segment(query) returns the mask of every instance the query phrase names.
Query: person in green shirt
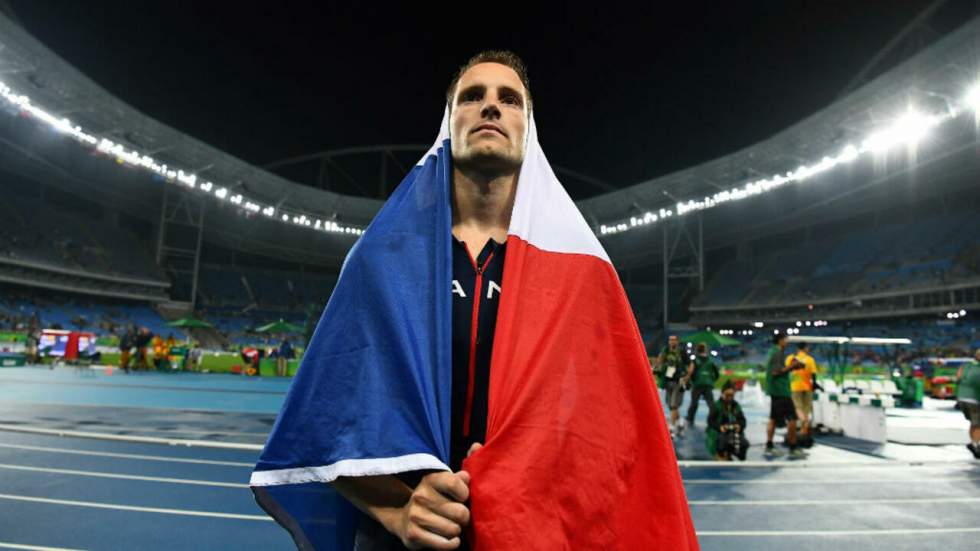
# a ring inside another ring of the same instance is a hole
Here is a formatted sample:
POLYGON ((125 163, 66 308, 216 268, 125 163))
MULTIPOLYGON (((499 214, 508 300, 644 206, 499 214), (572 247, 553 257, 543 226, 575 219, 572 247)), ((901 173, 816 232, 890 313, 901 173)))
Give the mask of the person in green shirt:
POLYGON ((980 348, 975 351, 975 361, 970 364, 965 364, 960 367, 957 373, 957 389, 956 393, 957 405, 970 423, 969 433, 970 443, 966 445, 976 459, 980 459, 980 348))
POLYGON ((677 335, 670 335, 668 341, 668 347, 660 353, 654 368, 660 387, 665 389, 666 398, 670 411, 670 429, 672 435, 681 435, 683 428, 679 423, 679 409, 683 400, 684 386, 682 379, 687 375, 686 364, 683 359, 683 354, 679 347, 679 341, 677 335))
POLYGON ((691 387, 690 404, 688 408, 686 417, 688 426, 693 427, 699 403, 702 399, 706 402, 709 412, 714 402, 713 390, 715 383, 720 375, 718 368, 710 357, 705 343, 698 343, 695 357, 690 363, 687 376, 683 379, 686 387, 693 379, 693 383, 691 387))
POLYGON ((790 459, 801 459, 806 457, 805 453, 798 448, 796 427, 797 415, 791 397, 790 372, 805 367, 803 363, 795 360, 788 363, 784 362, 784 352, 787 338, 785 334, 776 334, 773 340, 773 345, 770 349, 766 365, 766 372, 767 392, 771 398, 771 409, 767 429, 767 439, 765 451, 766 457, 777 457, 782 453, 773 446, 773 438, 777 422, 781 420, 786 422, 788 434, 787 438, 790 446, 790 459))
POLYGON ((735 384, 729 380, 724 385, 721 392, 721 398, 711 406, 708 416, 706 435, 706 445, 710 454, 718 460, 729 461, 734 457, 744 461, 749 445, 743 434, 747 422, 741 407, 735 400, 735 384))

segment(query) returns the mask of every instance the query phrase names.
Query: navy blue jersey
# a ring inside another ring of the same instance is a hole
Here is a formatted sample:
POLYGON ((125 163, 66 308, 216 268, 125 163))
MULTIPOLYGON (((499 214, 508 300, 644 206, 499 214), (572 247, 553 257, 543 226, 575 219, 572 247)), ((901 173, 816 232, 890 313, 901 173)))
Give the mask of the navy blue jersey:
MULTIPOLYGON (((484 442, 486 434, 490 362, 503 272, 505 245, 489 239, 474 259, 471 253, 478 253, 453 237, 453 278, 452 285, 453 305, 452 352, 453 366, 450 447, 450 466, 454 472, 460 470, 469 447, 475 442, 484 442)), ((364 514, 355 539, 355 551, 403 551, 407 549, 397 538, 371 517, 364 514)), ((413 489, 420 482, 423 472, 410 472, 395 475, 413 489)), ((469 547, 465 537, 457 551, 466 551, 469 547)))
POLYGON ((453 305, 452 350, 453 365, 450 468, 458 471, 469 448, 475 442, 484 442, 486 434, 489 376, 495 326, 502 282, 505 246, 491 239, 478 251, 453 237, 453 279, 452 283, 453 305))

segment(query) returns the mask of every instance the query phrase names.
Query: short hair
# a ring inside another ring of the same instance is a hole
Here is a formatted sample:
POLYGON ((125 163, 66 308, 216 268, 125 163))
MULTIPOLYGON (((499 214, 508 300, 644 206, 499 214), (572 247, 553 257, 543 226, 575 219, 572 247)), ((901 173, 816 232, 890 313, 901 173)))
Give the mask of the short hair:
POLYGON ((721 392, 723 393, 728 390, 736 390, 736 384, 733 380, 729 379, 730 380, 726 380, 722 387, 721 392))
POLYGON ((786 338, 785 334, 779 333, 781 334, 775 334, 773 337, 773 344, 778 345, 782 340, 786 338))
POLYGON ((532 103, 528 76, 526 66, 519 56, 510 50, 484 50, 470 58, 466 63, 459 67, 449 85, 446 98, 448 108, 452 109, 453 98, 459 81, 463 74, 475 65, 483 63, 496 63, 507 66, 516 72, 525 89, 528 109, 530 110, 532 103))
POLYGON ((803 350, 809 346, 809 343, 805 342, 802 342, 798 343, 797 347, 799 350, 803 350))

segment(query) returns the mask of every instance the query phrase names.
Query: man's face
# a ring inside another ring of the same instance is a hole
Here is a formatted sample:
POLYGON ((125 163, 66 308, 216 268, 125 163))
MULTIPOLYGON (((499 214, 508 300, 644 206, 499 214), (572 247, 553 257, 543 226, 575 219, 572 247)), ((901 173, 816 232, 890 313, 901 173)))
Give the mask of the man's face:
POLYGON ((676 349, 678 345, 678 339, 677 337, 673 335, 669 337, 669 347, 672 349, 676 349))
POLYGON ((734 400, 735 391, 732 389, 727 389, 722 393, 722 397, 725 402, 730 402, 734 400))
POLYGON ((496 63, 481 63, 470 68, 460 78, 452 101, 450 127, 453 161, 461 166, 469 166, 490 171, 515 170, 523 161, 528 119, 526 90, 516 72, 507 66, 496 63))

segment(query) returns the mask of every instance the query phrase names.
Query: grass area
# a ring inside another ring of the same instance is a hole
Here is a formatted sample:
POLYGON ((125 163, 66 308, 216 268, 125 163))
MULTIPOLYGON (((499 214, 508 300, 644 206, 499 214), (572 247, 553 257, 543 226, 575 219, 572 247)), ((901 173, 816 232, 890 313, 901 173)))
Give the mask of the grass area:
POLYGON ((26 342, 27 335, 23 333, 18 332, 0 331, 0 342, 5 343, 22 343, 26 342))

